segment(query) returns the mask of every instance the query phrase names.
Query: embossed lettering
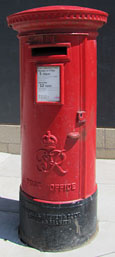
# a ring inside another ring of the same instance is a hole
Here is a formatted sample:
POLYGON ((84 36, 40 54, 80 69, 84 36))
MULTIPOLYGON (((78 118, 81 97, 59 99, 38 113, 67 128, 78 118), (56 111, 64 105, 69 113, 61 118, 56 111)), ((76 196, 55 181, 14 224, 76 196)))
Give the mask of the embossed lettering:
POLYGON ((50 191, 54 191, 54 184, 50 184, 50 191))
POLYGON ((40 190, 41 188, 41 183, 36 181, 30 180, 32 179, 27 178, 27 183, 29 186, 38 187, 40 190))
POLYGON ((49 43, 53 43, 57 40, 56 39, 54 35, 49 36, 51 35, 44 35, 43 38, 44 41, 42 42, 49 43))
POLYGON ((72 183, 72 190, 73 192, 76 188, 76 183, 72 183))
POLYGON ((36 159, 37 163, 36 166, 38 171, 43 173, 47 173, 52 171, 54 169, 57 174, 62 176, 66 174, 68 171, 63 169, 62 165, 63 163, 66 159, 66 153, 65 149, 59 150, 57 148, 57 142, 58 142, 57 138, 53 135, 52 135, 50 131, 46 131, 48 132, 44 135, 43 134, 42 140, 43 148, 39 149, 36 154, 36 159))
POLYGON ((71 191, 71 184, 67 184, 66 187, 66 191, 71 191))
POLYGON ((80 212, 71 213, 65 214, 55 214, 57 215, 52 214, 42 213, 38 213, 38 211, 34 211, 28 208, 23 204, 22 203, 22 208, 25 210, 27 214, 29 219, 35 220, 37 222, 42 224, 55 225, 59 226, 60 225, 64 225, 71 224, 72 220, 74 219, 78 220, 76 219, 80 216, 80 212))
POLYGON ((49 187, 50 191, 54 192, 54 191, 58 192, 56 191, 61 192, 68 192, 76 190, 76 183, 71 183, 73 184, 69 183, 71 184, 50 184, 49 187))

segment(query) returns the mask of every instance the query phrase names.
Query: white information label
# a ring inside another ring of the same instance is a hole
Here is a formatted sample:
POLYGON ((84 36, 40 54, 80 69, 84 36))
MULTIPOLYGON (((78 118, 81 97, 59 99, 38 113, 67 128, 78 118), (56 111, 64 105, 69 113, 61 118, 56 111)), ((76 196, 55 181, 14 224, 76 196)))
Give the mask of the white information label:
POLYGON ((59 102, 60 100, 60 66, 38 66, 37 69, 37 101, 40 102, 59 102))

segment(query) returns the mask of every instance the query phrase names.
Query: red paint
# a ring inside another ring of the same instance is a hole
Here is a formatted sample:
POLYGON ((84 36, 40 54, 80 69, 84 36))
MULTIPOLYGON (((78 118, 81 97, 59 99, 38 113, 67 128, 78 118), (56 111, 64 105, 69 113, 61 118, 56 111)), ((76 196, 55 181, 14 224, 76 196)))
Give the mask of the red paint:
POLYGON ((88 197, 96 191, 95 172, 96 148, 96 105, 97 67, 96 44, 97 31, 107 20, 107 14, 100 11, 86 8, 65 6, 57 6, 53 7, 44 7, 26 11, 12 15, 8 17, 8 24, 18 31, 20 43, 20 73, 21 95, 21 121, 22 157, 22 178, 21 187, 24 192, 35 200, 40 202, 53 203, 67 203, 88 197), (37 101, 37 66, 60 66, 60 102, 41 102, 37 101), (32 48, 42 48, 54 47, 57 54, 52 54, 40 56, 32 56, 32 48), (66 47, 67 51, 63 54, 58 54, 58 47, 66 47))

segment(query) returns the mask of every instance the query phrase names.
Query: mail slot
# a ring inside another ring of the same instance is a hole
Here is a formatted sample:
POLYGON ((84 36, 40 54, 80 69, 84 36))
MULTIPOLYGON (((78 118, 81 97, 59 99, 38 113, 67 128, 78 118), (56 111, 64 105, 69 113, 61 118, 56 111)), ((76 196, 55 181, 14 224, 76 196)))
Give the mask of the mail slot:
POLYGON ((96 97, 97 65, 96 44, 97 32, 107 21, 107 13, 97 10, 79 7, 67 6, 49 6, 30 10, 11 15, 7 19, 8 25, 18 32, 18 36, 20 44, 20 64, 21 116, 21 143, 22 177, 20 189, 20 214, 19 235, 22 241, 33 247, 43 251, 58 251, 71 249, 80 245, 93 236, 96 231, 97 223, 97 187, 95 179, 96 139, 96 97))
POLYGON ((40 48, 32 48, 32 56, 42 56, 57 55, 67 55, 67 47, 42 47, 40 48))

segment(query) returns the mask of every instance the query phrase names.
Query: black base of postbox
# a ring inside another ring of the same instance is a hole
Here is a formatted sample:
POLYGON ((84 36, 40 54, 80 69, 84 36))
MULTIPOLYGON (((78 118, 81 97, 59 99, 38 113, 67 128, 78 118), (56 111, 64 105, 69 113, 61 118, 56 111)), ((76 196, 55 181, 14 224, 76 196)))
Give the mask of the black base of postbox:
POLYGON ((93 194, 89 198, 82 200, 69 204, 52 204, 40 203, 35 201, 30 198, 24 193, 21 190, 20 195, 20 217, 19 236, 22 241, 28 245, 38 249, 42 251, 56 251, 69 250, 75 248, 79 246, 92 237, 96 231, 97 223, 97 193, 93 194))

